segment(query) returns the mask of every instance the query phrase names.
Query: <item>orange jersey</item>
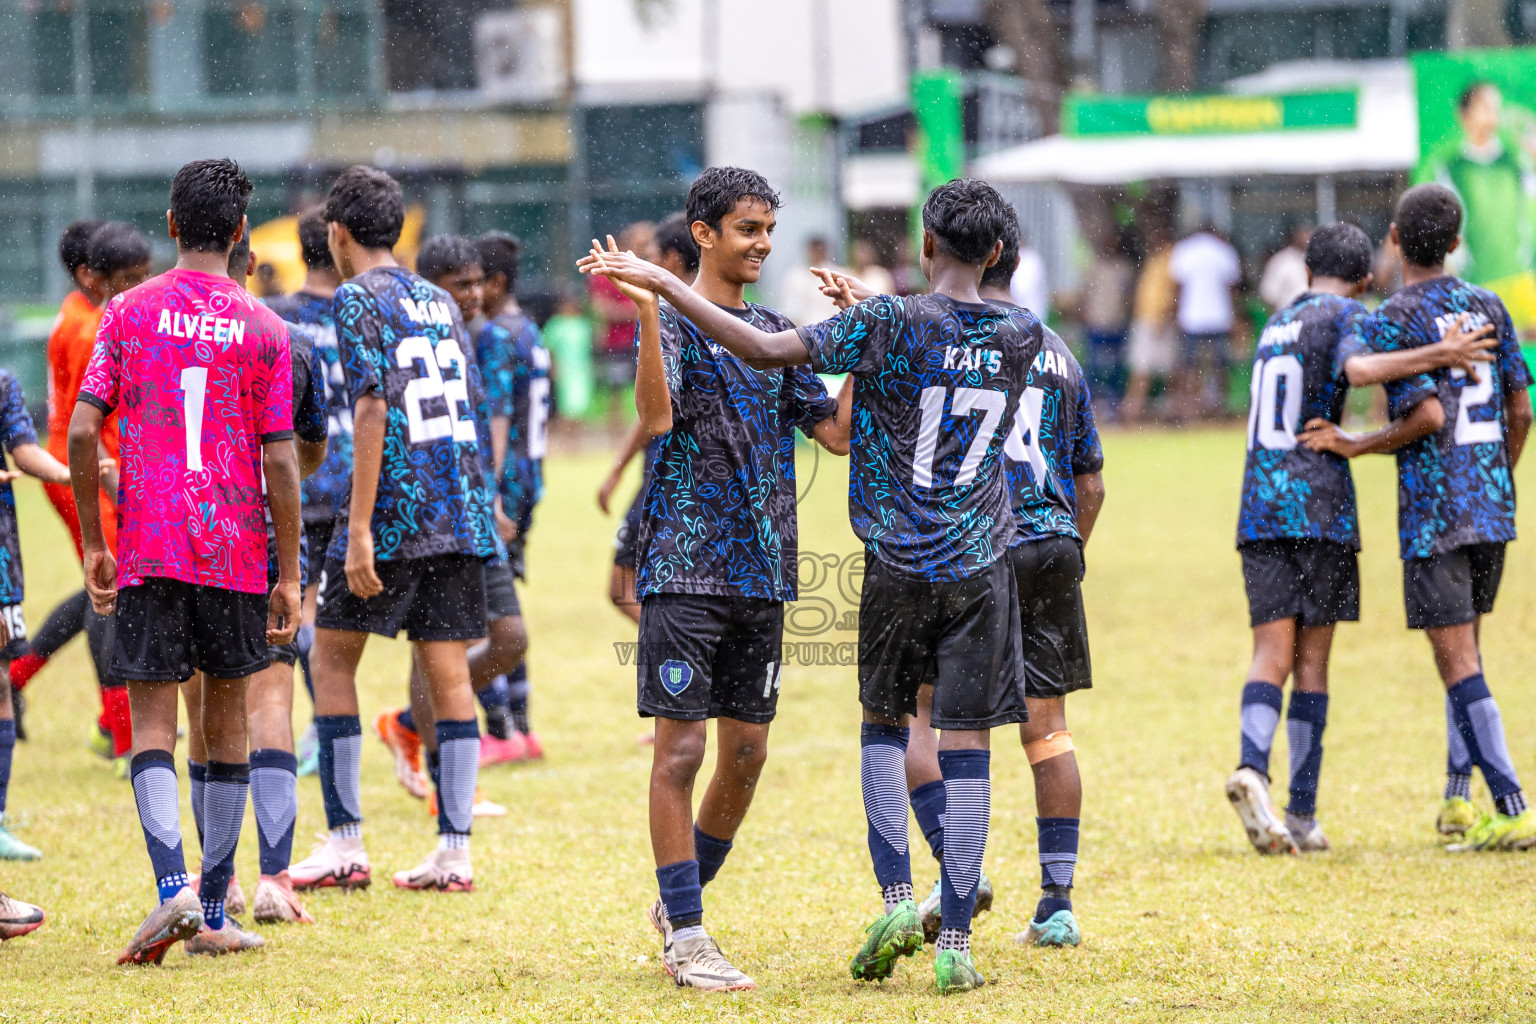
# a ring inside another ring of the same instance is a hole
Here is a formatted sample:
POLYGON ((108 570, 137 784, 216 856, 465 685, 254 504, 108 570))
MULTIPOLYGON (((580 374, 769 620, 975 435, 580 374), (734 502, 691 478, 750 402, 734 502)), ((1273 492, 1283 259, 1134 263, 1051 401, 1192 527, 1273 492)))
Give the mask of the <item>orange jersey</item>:
MULTIPOLYGON (((91 304, 77 289, 66 296, 48 341, 47 352, 48 376, 48 431, 47 450, 67 465, 67 433, 86 368, 91 356, 104 310, 91 304)), ((113 458, 117 457, 119 447, 118 418, 112 414, 102 424, 101 441, 113 458)))

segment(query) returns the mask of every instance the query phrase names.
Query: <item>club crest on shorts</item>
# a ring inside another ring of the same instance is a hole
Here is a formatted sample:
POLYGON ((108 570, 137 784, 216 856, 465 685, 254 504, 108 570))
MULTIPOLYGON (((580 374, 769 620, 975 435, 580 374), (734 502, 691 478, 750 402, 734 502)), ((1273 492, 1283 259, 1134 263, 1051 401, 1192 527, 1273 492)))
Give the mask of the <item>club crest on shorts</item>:
POLYGON ((676 660, 668 660, 659 667, 660 678, 663 686, 671 695, 676 696, 686 689, 690 683, 693 673, 691 667, 684 662, 676 660))

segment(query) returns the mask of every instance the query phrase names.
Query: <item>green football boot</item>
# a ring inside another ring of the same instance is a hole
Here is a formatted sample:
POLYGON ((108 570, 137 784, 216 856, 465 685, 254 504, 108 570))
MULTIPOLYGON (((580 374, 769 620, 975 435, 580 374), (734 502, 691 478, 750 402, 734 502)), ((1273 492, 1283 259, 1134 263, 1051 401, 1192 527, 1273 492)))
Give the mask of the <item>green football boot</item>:
POLYGON ((1528 809, 1517 816, 1509 816, 1498 813, 1488 814, 1465 832, 1461 842, 1447 847, 1448 852, 1519 851, 1536 846, 1536 809, 1528 809))
POLYGON ((976 968, 970 954, 953 949, 939 950, 934 965, 936 987, 940 995, 947 995, 974 990, 985 984, 985 979, 976 968))
POLYGON ((102 730, 99 725, 94 723, 90 726, 87 738, 87 749, 92 753, 105 760, 112 761, 114 748, 111 734, 102 730))
MULTIPOLYGON (((930 944, 936 942, 942 921, 942 911, 941 907, 942 889, 941 880, 936 880, 930 893, 918 906, 925 943, 930 944)), ((992 882, 984 872, 980 875, 973 917, 989 911, 993 904, 995 895, 992 882)))
POLYGON ((40 859, 42 855, 39 850, 21 841, 9 830, 10 822, 6 815, 0 813, 0 860, 33 860, 40 859))
POLYGON ((867 928, 864 942, 850 962, 850 973, 855 980, 877 981, 891 977, 898 957, 911 956, 923 947, 923 934, 916 906, 912 899, 904 899, 888 913, 877 919, 867 928))
POLYGON ((1443 800, 1436 822, 1436 830, 1443 835, 1460 836, 1479 822, 1483 816, 1482 811, 1468 799, 1456 795, 1443 800))

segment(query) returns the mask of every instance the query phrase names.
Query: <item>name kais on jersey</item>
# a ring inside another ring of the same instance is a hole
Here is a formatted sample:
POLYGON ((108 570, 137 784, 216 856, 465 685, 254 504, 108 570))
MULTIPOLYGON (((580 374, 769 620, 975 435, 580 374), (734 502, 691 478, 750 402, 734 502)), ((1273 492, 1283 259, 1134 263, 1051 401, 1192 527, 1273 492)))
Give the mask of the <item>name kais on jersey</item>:
POLYGON ((1032 365, 1033 372, 1040 374, 1049 374, 1065 378, 1069 376, 1067 356, 1044 348, 1037 356, 1032 365))
POLYGON ((407 318, 415 323, 426 325, 451 326, 453 321, 447 305, 440 301, 417 301, 407 297, 401 297, 399 302, 407 318))
POLYGON ((246 325, 244 320, 207 315, 187 314, 162 308, 157 327, 157 333, 174 337, 208 342, 242 344, 246 325))
POLYGON ((1294 345, 1299 340, 1304 323, 1301 319, 1296 319, 1286 323, 1271 325, 1265 328, 1260 338, 1259 347, 1294 345))
POLYGON ((956 346, 947 346, 945 350, 944 363, 944 370, 958 370, 966 372, 984 372, 995 375, 1001 370, 1002 354, 997 350, 974 348, 964 348, 956 346))

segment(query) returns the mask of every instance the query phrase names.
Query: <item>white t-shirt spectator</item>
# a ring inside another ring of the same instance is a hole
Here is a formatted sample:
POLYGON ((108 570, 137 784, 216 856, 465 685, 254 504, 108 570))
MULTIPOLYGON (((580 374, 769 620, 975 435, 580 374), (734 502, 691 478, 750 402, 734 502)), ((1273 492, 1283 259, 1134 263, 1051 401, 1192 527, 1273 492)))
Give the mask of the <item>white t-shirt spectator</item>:
POLYGON ((1260 298, 1276 310, 1287 307, 1306 291, 1308 283, 1304 249, 1290 245, 1275 253, 1267 262, 1262 274, 1259 287, 1260 298))
POLYGON ((1179 242, 1172 250, 1170 274, 1180 287, 1177 309, 1177 323, 1186 334, 1221 334, 1230 332, 1235 324, 1231 289, 1241 280, 1241 268, 1238 253, 1230 244, 1208 232, 1199 232, 1179 242))
POLYGON ((1020 249, 1018 266, 1010 281, 1010 293, 1014 303, 1030 311, 1043 321, 1049 314, 1049 291, 1046 278, 1044 259, 1032 247, 1026 246, 1020 249))

